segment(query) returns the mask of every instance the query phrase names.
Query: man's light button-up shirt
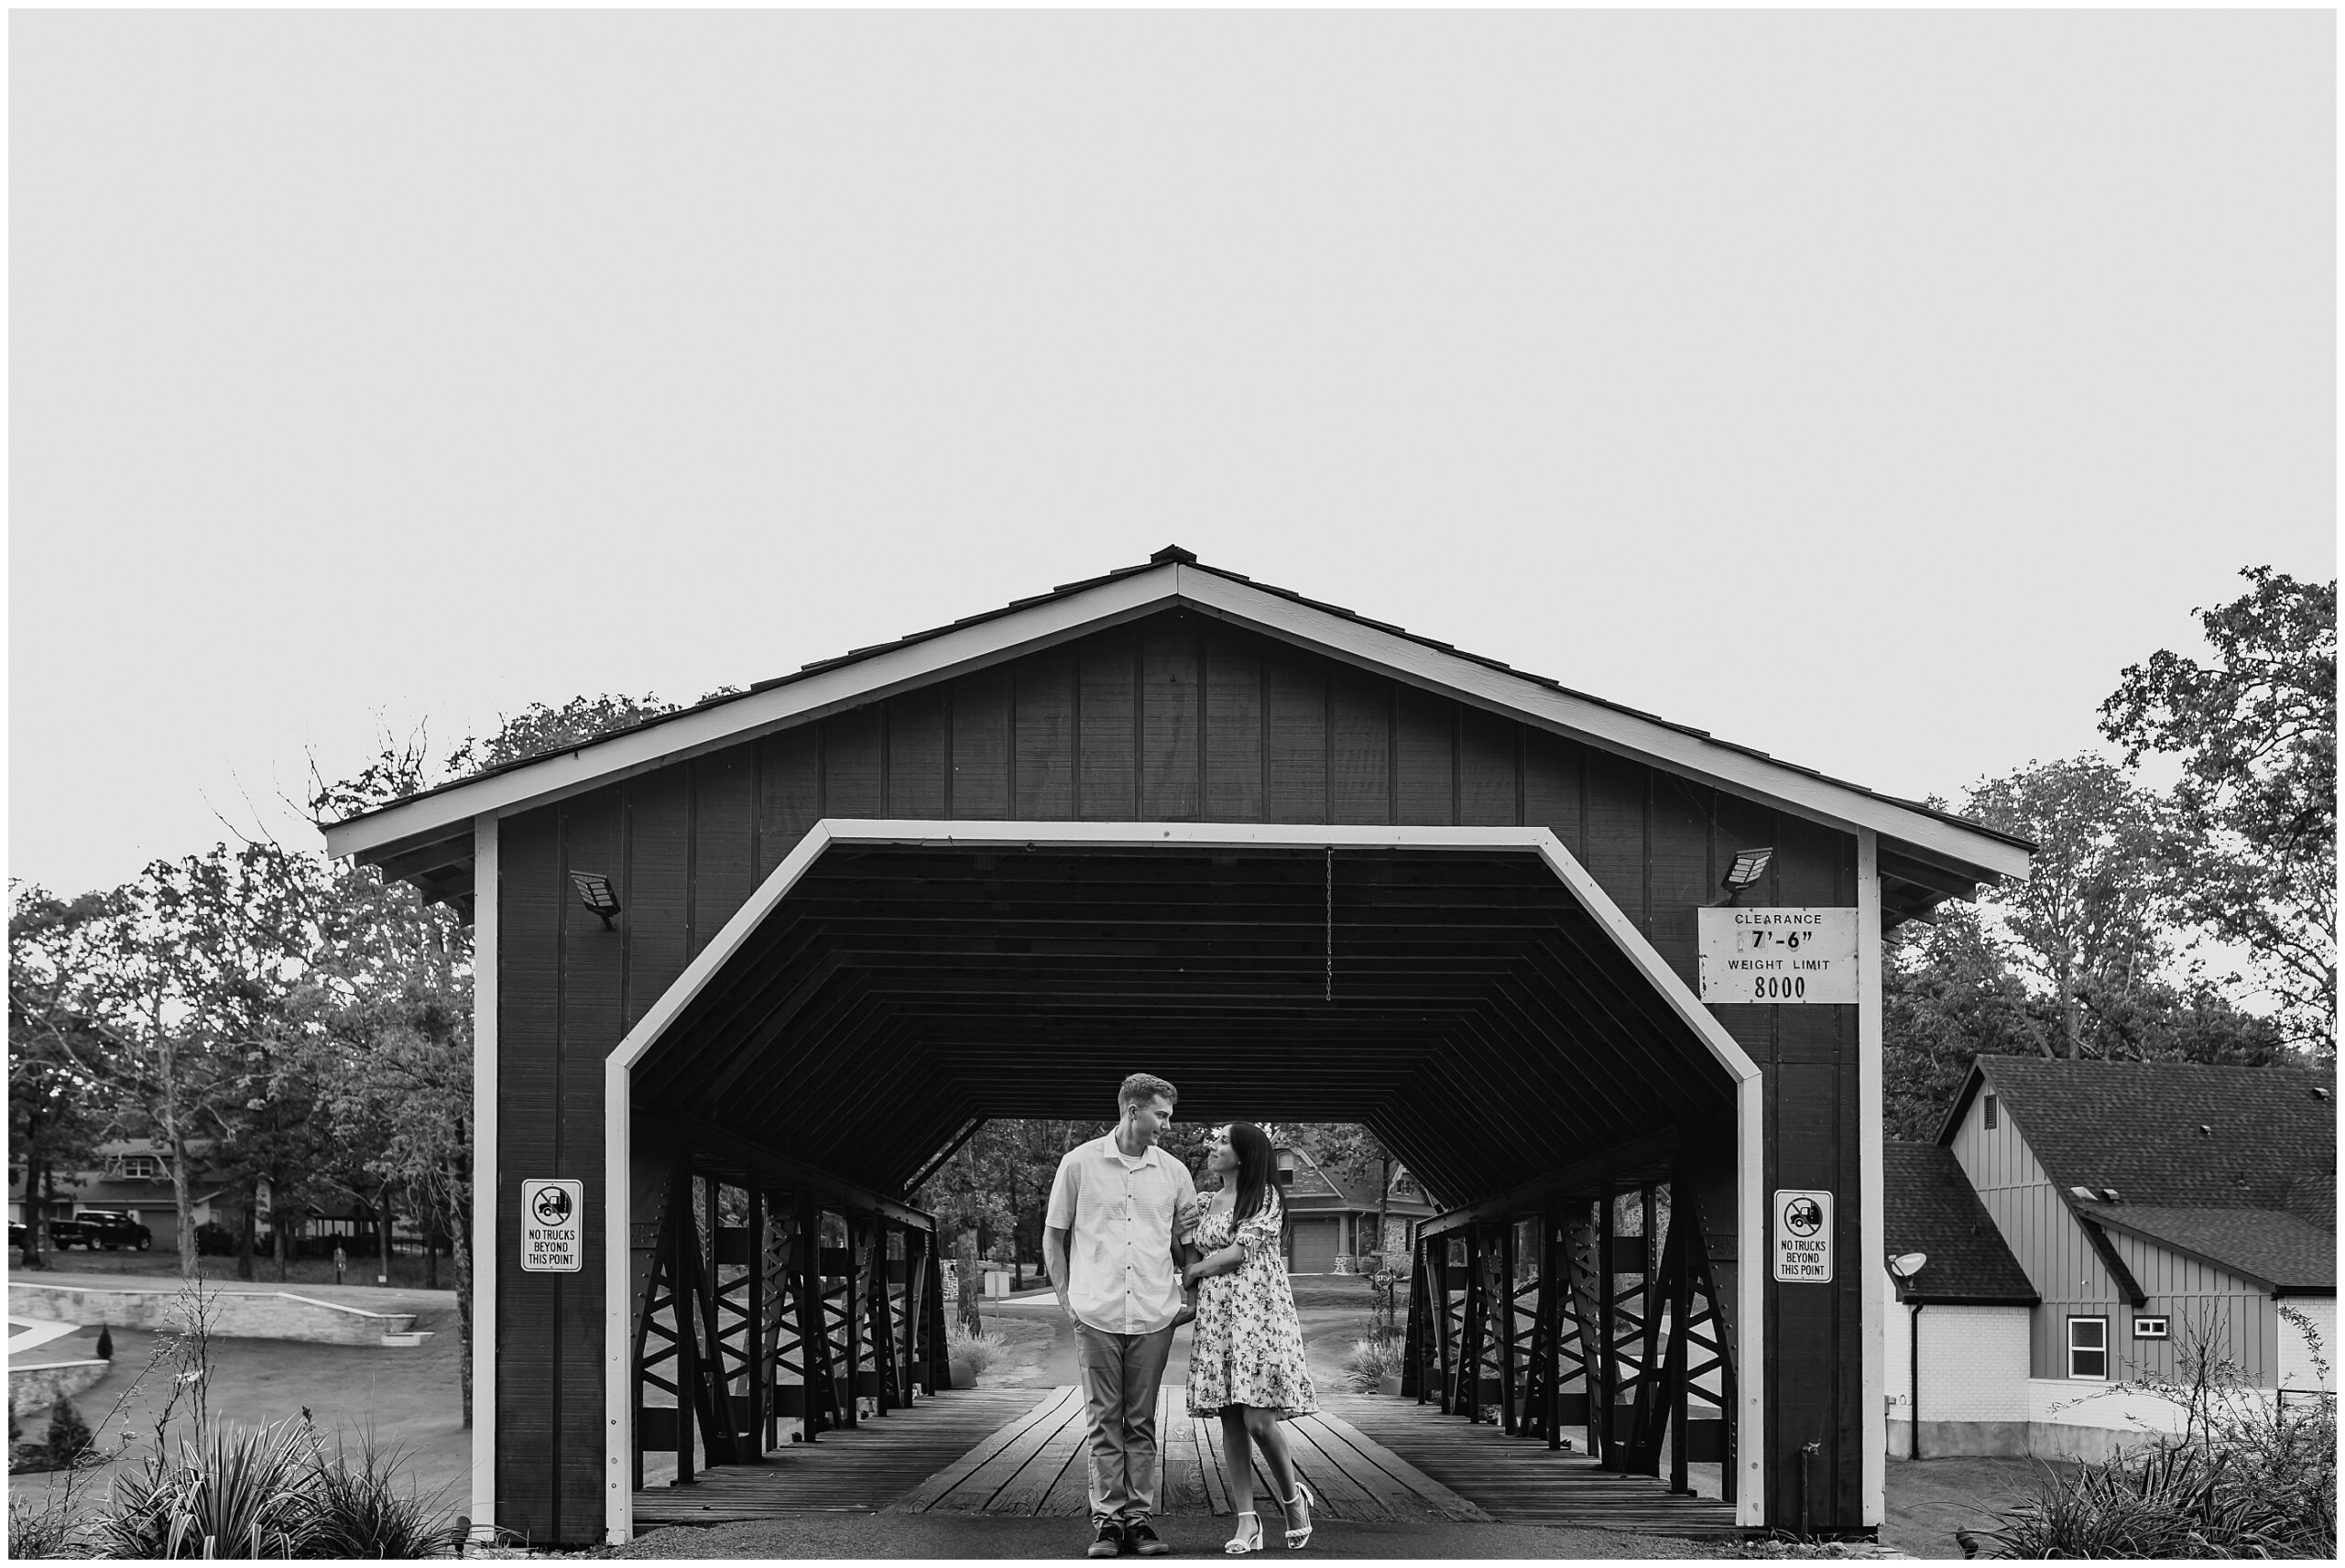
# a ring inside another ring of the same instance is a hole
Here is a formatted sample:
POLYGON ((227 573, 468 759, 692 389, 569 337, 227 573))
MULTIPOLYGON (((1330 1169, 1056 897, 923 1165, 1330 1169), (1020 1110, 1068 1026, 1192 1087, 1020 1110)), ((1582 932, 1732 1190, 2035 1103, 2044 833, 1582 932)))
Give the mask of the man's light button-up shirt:
POLYGON ((1112 1135, 1079 1146, 1061 1159, 1044 1225, 1069 1232, 1069 1303, 1079 1321, 1106 1333, 1150 1334, 1170 1325, 1181 1303, 1180 1281, 1172 1253, 1172 1241, 1194 1228, 1198 1200, 1187 1168, 1153 1145, 1138 1158, 1122 1155, 1112 1135))

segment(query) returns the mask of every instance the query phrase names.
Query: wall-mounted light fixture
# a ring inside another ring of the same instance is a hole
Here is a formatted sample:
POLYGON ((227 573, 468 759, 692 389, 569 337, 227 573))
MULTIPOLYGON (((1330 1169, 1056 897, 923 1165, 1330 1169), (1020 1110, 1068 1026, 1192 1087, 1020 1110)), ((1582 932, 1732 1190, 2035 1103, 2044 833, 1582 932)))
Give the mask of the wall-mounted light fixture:
POLYGON ((611 918, 621 911, 622 907, 613 891, 608 878, 601 874, 574 871, 570 875, 582 902, 587 909, 600 917, 605 930, 615 930, 611 918))
POLYGON ((1739 851, 1720 884, 1728 893, 1721 905, 1732 906, 1742 891, 1756 884, 1763 875, 1772 858, 1772 846, 1739 851))

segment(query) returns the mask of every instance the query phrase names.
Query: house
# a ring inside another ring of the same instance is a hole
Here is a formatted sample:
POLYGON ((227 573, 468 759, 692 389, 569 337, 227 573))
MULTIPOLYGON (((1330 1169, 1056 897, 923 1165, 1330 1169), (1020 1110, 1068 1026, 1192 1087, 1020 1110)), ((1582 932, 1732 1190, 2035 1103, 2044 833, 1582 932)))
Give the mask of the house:
POLYGON ((2027 1453, 2026 1385, 2032 1314, 2042 1300, 1953 1153, 1943 1145, 1891 1142, 1884 1145, 1884 1231, 1886 1254, 1892 1258, 1924 1258, 1908 1281, 1892 1288, 1891 1310, 1884 1314, 1889 1456, 1895 1458, 2027 1453), (1914 1422, 1921 1420, 1918 1450, 1914 1422))
POLYGON ((1888 1390, 1893 1418, 1903 1411, 1906 1445, 1891 1441, 1892 1454, 1910 1452, 1917 1345, 1922 1451, 2098 1459, 2143 1432, 2175 1427, 2177 1407, 2121 1387, 2130 1381, 2185 1377, 2194 1348, 2222 1356, 2246 1386, 2277 1394, 2332 1391, 2318 1358, 2335 1350, 2335 1081, 2290 1069, 1984 1057, 1975 1062, 1932 1146, 1891 1145, 1885 1167, 1887 1255, 1922 1253, 1928 1259, 1902 1285, 1884 1272, 1881 1289, 1907 1310, 1889 1314, 1888 1390), (2023 1295, 1979 1224, 1983 1214, 2026 1282, 2023 1295), (1948 1186, 1958 1171, 1969 1200, 1948 1186))
MULTIPOLYGON (((1349 1259, 1366 1252, 1375 1252, 1378 1218, 1377 1166, 1352 1171, 1319 1161, 1301 1149, 1281 1146, 1276 1152, 1283 1175, 1289 1156, 1292 1159, 1292 1179, 1281 1191, 1287 1211, 1287 1260, 1290 1273, 1338 1272, 1338 1258, 1349 1259)), ((1412 1178, 1395 1162, 1391 1190, 1383 1209, 1386 1217, 1385 1250, 1404 1256, 1413 1242, 1413 1225, 1436 1212, 1412 1178)))
MULTIPOLYGON (((26 1192, 27 1171, 20 1162, 9 1165, 9 1216, 12 1221, 25 1221, 37 1212, 42 1219, 61 1219, 92 1210, 127 1212, 153 1230, 157 1246, 169 1249, 176 1238, 176 1203, 166 1146, 159 1140, 141 1138, 107 1140, 94 1146, 95 1164, 70 1172, 57 1172, 53 1200, 26 1192)), ((203 1158, 211 1145, 200 1141, 190 1146, 191 1196, 195 1225, 242 1215, 224 1186, 212 1180, 203 1158)))

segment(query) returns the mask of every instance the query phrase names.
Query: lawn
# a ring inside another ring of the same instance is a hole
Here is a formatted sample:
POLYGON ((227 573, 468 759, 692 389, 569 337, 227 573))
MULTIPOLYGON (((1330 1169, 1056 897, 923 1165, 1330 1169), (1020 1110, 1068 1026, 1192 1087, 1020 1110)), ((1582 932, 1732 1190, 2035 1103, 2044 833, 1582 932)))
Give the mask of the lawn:
MULTIPOLYGON (((370 1429, 381 1443, 401 1445, 409 1455, 405 1473, 425 1495, 446 1486, 445 1502, 456 1513, 467 1509, 471 1434, 462 1424, 460 1400, 461 1335, 453 1306, 426 1311, 415 1325, 434 1334, 416 1347, 339 1346, 274 1340, 223 1339, 212 1342, 210 1402, 214 1418, 250 1425, 308 1413, 332 1452, 337 1435, 352 1439, 370 1429)), ((74 1401, 106 1449, 116 1450, 125 1431, 133 1437, 128 1462, 133 1465, 153 1451, 152 1428, 169 1388, 169 1367, 149 1367, 158 1336, 144 1331, 115 1327, 114 1366, 103 1381, 74 1401)), ((63 1479, 51 1473, 11 1476, 10 1501, 38 1503, 63 1479)), ((119 1460, 77 1480, 77 1503, 82 1509, 103 1501, 119 1460)), ((42 1347, 58 1360, 92 1356, 98 1330, 94 1325, 42 1347)), ((38 1439, 46 1413, 24 1418, 27 1437, 38 1439)))

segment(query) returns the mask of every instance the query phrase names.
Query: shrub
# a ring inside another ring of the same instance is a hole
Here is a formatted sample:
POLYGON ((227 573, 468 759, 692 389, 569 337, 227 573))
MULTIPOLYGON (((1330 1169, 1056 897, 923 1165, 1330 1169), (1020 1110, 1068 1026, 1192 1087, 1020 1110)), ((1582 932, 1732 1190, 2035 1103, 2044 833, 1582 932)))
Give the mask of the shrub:
POLYGON ((64 1468, 72 1465, 92 1448, 93 1439, 90 1428, 70 1399, 60 1396, 52 1405, 44 1444, 53 1467, 64 1468))
POLYGON ((99 1359, 111 1360, 115 1351, 109 1326, 102 1323, 95 1347, 95 1355, 99 1359))
POLYGON ((239 1243, 238 1236, 226 1226, 213 1221, 207 1221, 195 1227, 196 1249, 200 1256, 230 1256, 237 1253, 239 1243))
POLYGON ((1006 1351, 1006 1344, 999 1335, 982 1330, 971 1333, 955 1323, 948 1325, 947 1343, 948 1357, 953 1363, 967 1365, 972 1374, 980 1374, 999 1360, 1006 1351))
POLYGON ((1399 1374, 1402 1368, 1402 1348, 1398 1341, 1389 1337, 1372 1336, 1358 1340, 1342 1363, 1342 1369, 1347 1384, 1356 1392, 1375 1392, 1383 1378, 1399 1374))
POLYGON ((8 1507, 6 1548, 8 1555, 18 1560, 68 1556, 71 1535, 62 1510, 38 1507, 13 1499, 8 1507))
POLYGON ((307 1541, 318 1484, 314 1447, 307 1423, 296 1418, 253 1429, 224 1426, 193 1441, 181 1440, 176 1460, 157 1450, 136 1472, 125 1472, 116 1479, 113 1507, 96 1523, 105 1555, 139 1558, 287 1557, 299 1552, 307 1541))
POLYGON ((464 1527, 445 1504, 446 1488, 420 1497, 411 1482, 400 1488, 396 1480, 408 1457, 403 1446, 379 1446, 371 1430, 360 1433, 354 1466, 348 1445, 338 1436, 333 1460, 328 1464, 321 1451, 315 1454, 316 1482, 299 1555, 317 1558, 413 1559, 453 1552, 464 1538, 464 1527))
POLYGON ((2298 1555, 2286 1503, 2260 1494, 2260 1487, 2240 1485, 2229 1454, 2211 1457, 2187 1442, 2166 1441, 2079 1470, 2073 1477, 2049 1476, 2035 1497, 1998 1517, 1998 1528, 1980 1533, 1996 1556, 2021 1558, 2188 1558, 2298 1555))
MULTIPOLYGON (((2140 1377, 2112 1387, 2161 1398, 2183 1411, 2182 1427, 2064 1478, 2047 1473, 2035 1496, 1996 1516, 1997 1528, 1979 1533, 1993 1556, 2130 1557, 2297 1556, 2335 1557, 2336 1434, 2334 1402, 2322 1398, 2294 1407, 2254 1388, 2210 1325, 2187 1326, 2175 1345, 2175 1374, 2165 1377, 2140 1377)), ((2285 1302, 2280 1309, 2306 1335, 2321 1381, 2329 1373, 2318 1332, 2285 1302)))

